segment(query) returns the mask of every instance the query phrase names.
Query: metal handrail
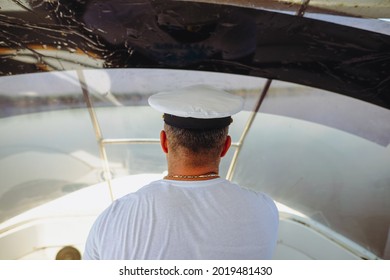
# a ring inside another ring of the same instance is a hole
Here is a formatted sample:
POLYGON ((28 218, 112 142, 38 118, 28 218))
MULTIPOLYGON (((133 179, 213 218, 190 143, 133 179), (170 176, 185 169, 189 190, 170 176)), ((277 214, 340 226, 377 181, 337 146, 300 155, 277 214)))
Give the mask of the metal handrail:
MULTIPOLYGON (((101 142, 104 145, 122 145, 141 144, 160 144, 160 140, 159 139, 145 138, 114 138, 110 139, 109 138, 105 139, 102 139, 101 142)), ((240 143, 236 142, 231 144, 232 147, 238 147, 240 143)))

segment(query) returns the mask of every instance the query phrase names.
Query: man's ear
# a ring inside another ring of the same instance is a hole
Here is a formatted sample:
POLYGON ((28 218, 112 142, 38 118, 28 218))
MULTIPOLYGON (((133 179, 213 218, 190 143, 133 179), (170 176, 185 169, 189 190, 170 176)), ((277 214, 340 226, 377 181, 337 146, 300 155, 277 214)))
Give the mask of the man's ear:
POLYGON ((164 153, 168 153, 168 145, 166 133, 163 129, 160 133, 160 144, 164 153))
POLYGON ((224 157, 228 151, 231 145, 231 137, 228 135, 226 139, 221 153, 221 157, 224 157))

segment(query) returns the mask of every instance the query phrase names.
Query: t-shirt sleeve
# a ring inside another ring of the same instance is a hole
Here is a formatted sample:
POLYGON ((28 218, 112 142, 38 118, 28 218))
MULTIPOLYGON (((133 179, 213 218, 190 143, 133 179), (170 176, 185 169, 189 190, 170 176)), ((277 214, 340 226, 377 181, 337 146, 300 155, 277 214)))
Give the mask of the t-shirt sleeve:
POLYGON ((98 260, 100 259, 99 255, 98 236, 98 229, 97 231, 98 225, 98 221, 100 220, 96 220, 93 225, 90 231, 86 241, 85 248, 83 255, 83 260, 98 260))
POLYGON ((85 248, 83 255, 83 260, 99 260, 103 257, 100 255, 101 249, 101 234, 102 234, 101 230, 105 220, 107 220, 107 216, 108 216, 112 207, 112 205, 109 207, 104 211, 100 214, 93 224, 91 228, 86 241, 85 248))

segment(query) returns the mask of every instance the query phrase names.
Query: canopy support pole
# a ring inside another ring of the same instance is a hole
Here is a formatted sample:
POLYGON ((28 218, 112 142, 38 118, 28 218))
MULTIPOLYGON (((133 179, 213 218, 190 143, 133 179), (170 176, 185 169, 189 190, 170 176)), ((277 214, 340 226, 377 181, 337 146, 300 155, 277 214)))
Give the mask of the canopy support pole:
POLYGON ((237 162, 237 159, 241 151, 243 144, 251 126, 264 100, 267 93, 272 82, 272 79, 268 79, 266 82, 258 101, 248 120, 241 136, 237 144, 237 147, 233 156, 228 172, 226 177, 228 180, 232 180, 236 166, 237 162))
POLYGON ((110 170, 106 151, 103 137, 99 123, 94 108, 92 100, 91 100, 87 83, 86 83, 84 74, 82 70, 76 70, 79 81, 82 91, 89 113, 95 134, 99 150, 100 157, 102 164, 104 174, 104 178, 108 185, 111 201, 114 201, 113 191, 112 188, 111 179, 112 179, 110 170))
MULTIPOLYGON (((228 180, 232 180, 236 168, 237 160, 237 159, 241 151, 242 146, 244 142, 248 132, 255 118, 264 99, 267 93, 272 82, 272 79, 268 79, 264 87, 256 106, 248 120, 243 132, 236 146, 237 147, 234 154, 226 177, 228 180)), ((296 12, 296 16, 303 17, 309 5, 310 1, 311 0, 302 0, 302 4, 296 12)))

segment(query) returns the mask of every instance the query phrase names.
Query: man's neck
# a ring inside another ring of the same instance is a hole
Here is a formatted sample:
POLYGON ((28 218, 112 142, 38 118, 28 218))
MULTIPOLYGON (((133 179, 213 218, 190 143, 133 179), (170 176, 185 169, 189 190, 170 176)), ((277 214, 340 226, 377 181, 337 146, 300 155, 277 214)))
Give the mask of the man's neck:
POLYGON ((206 164, 199 165, 194 166, 192 163, 190 158, 182 158, 178 159, 173 157, 168 159, 168 177, 172 178, 191 179, 212 179, 218 177, 219 169, 219 162, 211 161, 213 162, 205 162, 206 164))

